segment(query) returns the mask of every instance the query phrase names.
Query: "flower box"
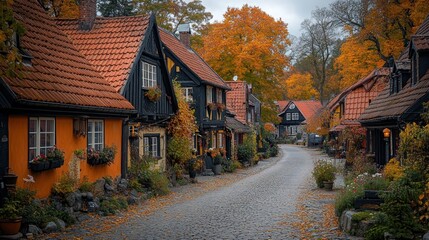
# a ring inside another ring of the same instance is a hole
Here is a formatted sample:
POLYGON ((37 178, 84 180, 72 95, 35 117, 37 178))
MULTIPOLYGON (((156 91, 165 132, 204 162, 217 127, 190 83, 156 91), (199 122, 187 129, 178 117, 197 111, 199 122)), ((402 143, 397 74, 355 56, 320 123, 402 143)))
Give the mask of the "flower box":
POLYGON ((113 163, 116 153, 116 147, 114 146, 110 147, 106 146, 101 150, 96 150, 92 148, 88 150, 87 157, 87 163, 92 166, 106 164, 104 165, 109 165, 113 163))
POLYGON ((53 159, 55 160, 50 160, 50 167, 48 168, 52 169, 61 167, 64 163, 64 159, 53 159))
POLYGON ((43 171, 46 170, 50 169, 50 163, 47 161, 42 161, 38 162, 31 162, 30 165, 30 169, 35 172, 43 171))

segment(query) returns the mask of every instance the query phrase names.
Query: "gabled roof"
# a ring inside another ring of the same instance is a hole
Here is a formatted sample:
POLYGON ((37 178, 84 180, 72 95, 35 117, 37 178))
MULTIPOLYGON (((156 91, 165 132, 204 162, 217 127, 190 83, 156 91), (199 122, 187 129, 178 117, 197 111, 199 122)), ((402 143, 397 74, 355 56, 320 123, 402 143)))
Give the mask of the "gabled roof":
POLYGON ((300 100, 294 101, 296 100, 291 100, 284 108, 282 112, 279 115, 278 113, 279 116, 284 114, 292 103, 295 104, 296 108, 301 112, 305 119, 309 119, 310 118, 319 111, 322 107, 320 101, 314 100, 300 100))
POLYGON ((57 28, 55 21, 48 16, 36 0, 14 0, 13 8, 16 19, 23 24, 26 30, 25 34, 20 38, 22 48, 33 57, 31 61, 31 66, 24 65, 22 71, 22 76, 17 78, 3 77, 6 86, 12 94, 15 102, 23 104, 54 105, 57 107, 78 108, 88 108, 98 111, 117 111, 119 110, 129 112, 134 109, 132 105, 104 80, 85 58, 73 45, 67 35, 57 28))
POLYGON ((233 130, 234 132, 239 133, 246 133, 251 132, 251 128, 248 126, 244 124, 240 121, 233 117, 228 117, 227 115, 226 120, 226 127, 233 130))
POLYGON ((279 113, 283 112, 285 107, 289 104, 290 101, 288 100, 279 100, 281 101, 277 101, 277 102, 279 113))
POLYGON ((115 17, 98 17, 95 19, 94 26, 90 31, 84 30, 79 30, 78 19, 58 19, 57 23, 62 30, 72 39, 73 43, 87 58, 91 63, 108 82, 118 91, 125 85, 142 44, 152 17, 139 15, 137 16, 115 17))
POLYGON ((234 112, 236 115, 236 119, 244 124, 248 123, 246 122, 247 108, 246 110, 247 104, 247 83, 243 81, 231 81, 226 83, 230 86, 232 90, 227 92, 226 94, 226 98, 227 108, 234 112))
MULTIPOLYGON (((360 122, 370 124, 368 123, 389 120, 393 120, 395 121, 404 116, 407 112, 411 114, 409 111, 413 109, 419 101, 427 100, 429 89, 429 68, 426 73, 422 76, 414 86, 411 86, 410 80, 398 93, 390 94, 390 87, 388 84, 381 93, 371 103, 361 116, 359 120, 360 122)), ((429 15, 419 28, 416 33, 418 36, 419 41, 422 40, 428 41, 429 39, 419 37, 422 36, 429 36, 429 15)), ((427 45, 425 44, 419 43, 422 47, 427 45)), ((402 54, 400 59, 404 60, 404 56, 402 54)), ((406 49, 411 50, 408 46, 406 49)), ((415 40, 415 37, 411 38, 415 40)))
POLYGON ((308 119, 312 117, 315 114, 322 108, 320 101, 314 100, 309 100, 305 101, 290 101, 294 103, 295 103, 296 106, 306 119, 308 119))
POLYGON ((177 59, 183 63, 183 65, 188 67, 190 71, 196 75, 200 80, 208 84, 225 89, 230 89, 229 87, 217 73, 192 49, 187 47, 173 34, 164 29, 160 28, 160 36, 163 43, 166 47, 175 57, 177 59))
MULTIPOLYGON (((429 35, 415 35, 411 37, 410 46, 410 48, 414 48, 414 50, 419 52, 424 51, 428 51, 429 49, 429 35)), ((414 51, 409 51, 409 55, 410 57, 413 52, 414 51)))
POLYGON ((378 96, 378 95, 384 88, 387 84, 389 80, 390 72, 390 68, 386 67, 382 67, 374 70, 367 76, 346 89, 329 102, 328 106, 331 112, 334 111, 341 101, 345 101, 345 111, 343 121, 356 121, 364 111, 369 105, 370 101, 378 96))

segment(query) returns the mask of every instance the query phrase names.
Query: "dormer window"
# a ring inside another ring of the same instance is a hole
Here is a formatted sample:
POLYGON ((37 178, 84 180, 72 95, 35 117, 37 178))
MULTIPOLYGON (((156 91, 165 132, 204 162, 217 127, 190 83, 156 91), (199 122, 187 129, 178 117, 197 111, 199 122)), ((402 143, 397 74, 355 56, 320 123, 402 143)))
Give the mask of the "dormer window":
POLYGON ((147 88, 156 87, 157 85, 157 67, 154 65, 150 64, 146 62, 142 62, 142 84, 143 88, 147 88))

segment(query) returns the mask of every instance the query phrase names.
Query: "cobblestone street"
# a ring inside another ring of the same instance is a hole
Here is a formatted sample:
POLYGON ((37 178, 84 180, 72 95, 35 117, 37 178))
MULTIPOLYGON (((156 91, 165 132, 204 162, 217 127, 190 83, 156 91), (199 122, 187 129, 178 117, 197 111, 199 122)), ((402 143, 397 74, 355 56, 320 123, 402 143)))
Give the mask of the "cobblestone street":
POLYGON ((85 223, 71 228, 61 235, 49 236, 53 238, 114 239, 296 239, 325 237, 334 238, 340 236, 333 214, 333 201, 336 191, 327 193, 322 190, 317 190, 310 177, 314 159, 320 157, 318 151, 291 145, 280 145, 282 153, 280 157, 260 162, 256 167, 240 170, 233 174, 226 174, 216 177, 199 177, 199 183, 180 187, 173 189, 173 193, 168 196, 152 199, 122 215, 104 218, 93 217, 85 223))

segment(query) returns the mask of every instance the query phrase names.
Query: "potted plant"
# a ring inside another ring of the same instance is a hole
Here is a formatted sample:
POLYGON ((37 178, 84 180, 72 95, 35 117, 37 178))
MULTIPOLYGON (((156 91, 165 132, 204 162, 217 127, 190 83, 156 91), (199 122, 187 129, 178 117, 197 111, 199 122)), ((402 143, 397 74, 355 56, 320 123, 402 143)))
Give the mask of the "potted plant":
POLYGON ((211 111, 215 110, 217 107, 216 103, 208 103, 207 106, 207 108, 211 111))
POLYGON ((226 109, 226 106, 222 103, 217 103, 217 107, 220 112, 221 112, 226 109))
POLYGON ((52 169, 57 168, 63 165, 64 163, 64 151, 61 150, 55 146, 51 147, 53 148, 48 149, 46 156, 48 161, 50 162, 50 167, 48 168, 52 169))
POLYGON ((161 97, 162 92, 160 88, 157 86, 152 87, 148 88, 147 92, 144 94, 150 101, 154 102, 158 101, 161 97))
POLYGON ((110 146, 106 146, 101 150, 95 150, 94 148, 90 148, 88 151, 87 156, 87 160, 88 164, 93 165, 91 166, 104 164, 107 165, 113 164, 116 153, 116 147, 114 146, 108 147, 110 146))
POLYGON ((220 155, 220 151, 213 159, 213 171, 215 175, 220 175, 222 170, 222 164, 221 166, 223 159, 223 158, 221 154, 220 155))
POLYGON ((0 208, 0 230, 2 234, 7 235, 14 235, 18 233, 20 229, 22 220, 21 211, 22 211, 22 207, 18 201, 10 199, 6 199, 2 206, 0 208))
POLYGON ((332 190, 333 186, 333 183, 336 177, 335 173, 336 174, 337 170, 333 163, 330 162, 325 160, 320 160, 319 158, 314 164, 314 166, 312 174, 315 180, 317 185, 319 188, 323 188, 323 187, 328 190, 332 190))

